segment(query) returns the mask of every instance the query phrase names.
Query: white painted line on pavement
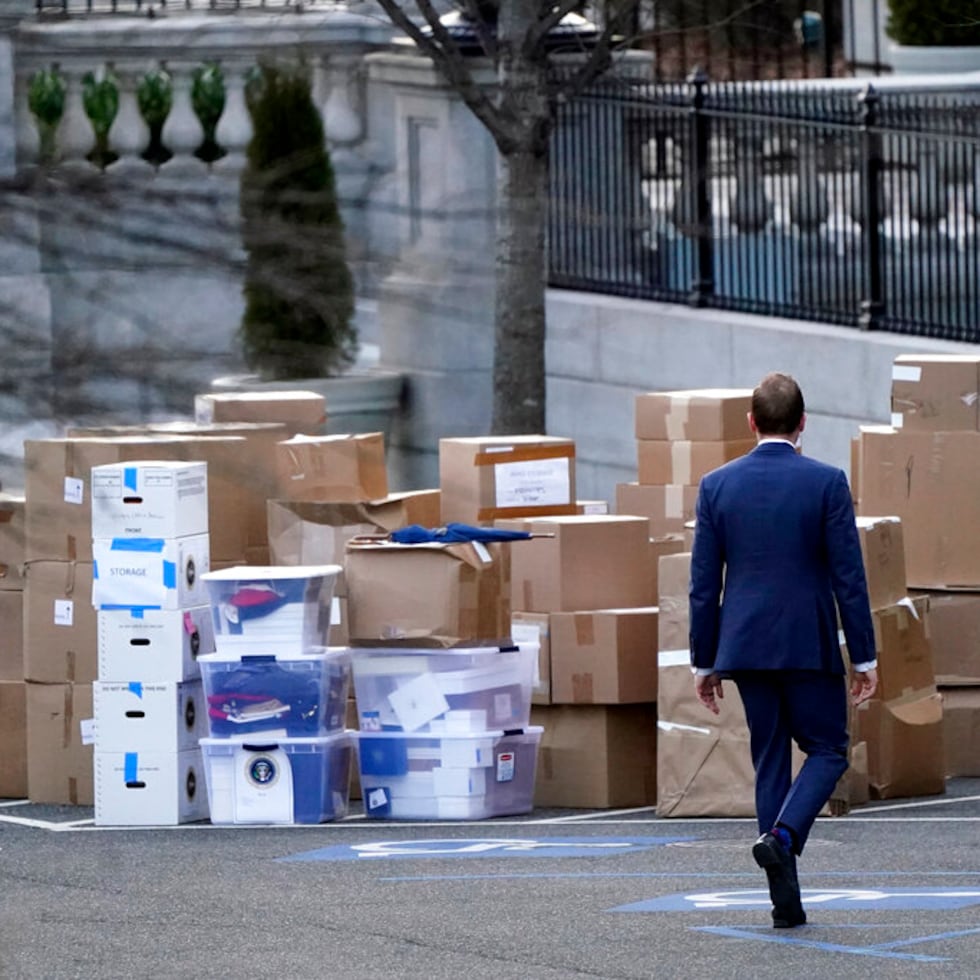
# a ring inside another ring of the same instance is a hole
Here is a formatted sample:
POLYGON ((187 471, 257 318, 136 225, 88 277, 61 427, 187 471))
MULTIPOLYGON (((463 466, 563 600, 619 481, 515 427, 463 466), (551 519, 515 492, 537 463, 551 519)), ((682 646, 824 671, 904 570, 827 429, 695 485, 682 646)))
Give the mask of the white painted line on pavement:
POLYGON ((866 813, 889 812, 895 810, 929 807, 956 803, 980 801, 980 795, 963 797, 951 797, 939 796, 925 800, 919 800, 873 806, 863 806, 858 810, 852 812, 856 816, 866 813))
POLYGON ((639 813, 654 813, 656 808, 652 806, 640 807, 610 811, 606 810, 557 817, 545 818, 528 822, 541 825, 583 822, 593 822, 600 817, 614 819, 625 815, 639 813))

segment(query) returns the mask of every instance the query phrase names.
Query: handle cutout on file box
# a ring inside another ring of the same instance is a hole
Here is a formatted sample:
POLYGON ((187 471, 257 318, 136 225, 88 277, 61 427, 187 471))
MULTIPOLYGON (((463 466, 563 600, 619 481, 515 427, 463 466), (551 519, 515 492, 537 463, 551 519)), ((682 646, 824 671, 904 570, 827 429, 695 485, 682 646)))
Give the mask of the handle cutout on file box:
POLYGON ((129 710, 125 712, 125 718, 145 718, 145 712, 140 710, 129 710))
POLYGON ((123 504, 135 505, 143 503, 143 498, 139 496, 124 496, 122 499, 123 504))
POLYGON ((130 645, 135 646, 149 646, 151 641, 147 638, 134 638, 130 640, 130 645))

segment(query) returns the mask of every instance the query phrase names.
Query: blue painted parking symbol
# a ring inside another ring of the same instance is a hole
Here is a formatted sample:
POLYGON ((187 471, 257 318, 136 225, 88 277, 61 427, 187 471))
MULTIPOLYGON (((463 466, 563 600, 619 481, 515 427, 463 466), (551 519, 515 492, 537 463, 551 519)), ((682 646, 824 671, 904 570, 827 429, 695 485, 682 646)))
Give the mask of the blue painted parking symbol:
POLYGON ((540 839, 510 838, 471 838, 374 841, 326 847, 285 857, 281 861, 351 861, 372 862, 380 859, 415 860, 426 858, 517 858, 540 857, 555 858, 616 856, 644 851, 693 838, 676 836, 644 837, 552 837, 540 839))
MULTIPOLYGON (((948 910, 980 905, 980 890, 960 888, 919 888, 873 889, 828 888, 824 889, 802 889, 802 898, 805 906, 837 910, 948 910)), ((610 910, 620 912, 695 911, 770 908, 771 900, 767 889, 677 893, 620 906, 610 910)))

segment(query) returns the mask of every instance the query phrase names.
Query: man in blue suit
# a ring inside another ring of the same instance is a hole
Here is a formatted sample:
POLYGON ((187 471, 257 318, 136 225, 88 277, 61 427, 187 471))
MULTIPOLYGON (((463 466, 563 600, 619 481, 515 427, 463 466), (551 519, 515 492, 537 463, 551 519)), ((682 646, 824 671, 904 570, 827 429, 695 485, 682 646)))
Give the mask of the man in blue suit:
POLYGON ((700 483, 690 581, 690 645, 697 697, 716 714, 724 677, 733 680, 744 704, 756 781, 755 797, 760 836, 753 846, 753 857, 767 874, 775 928, 790 928, 806 923, 796 871, 796 856, 801 855, 813 823, 847 766, 848 720, 846 670, 839 644, 838 613, 852 664, 851 698, 858 704, 874 695, 877 684, 875 643, 865 575, 849 486, 843 471, 800 455, 796 449, 806 422, 803 395, 793 377, 772 372, 753 391, 748 422, 758 441, 752 452, 705 475, 700 483), (791 751, 794 740, 807 758, 793 781, 791 751))

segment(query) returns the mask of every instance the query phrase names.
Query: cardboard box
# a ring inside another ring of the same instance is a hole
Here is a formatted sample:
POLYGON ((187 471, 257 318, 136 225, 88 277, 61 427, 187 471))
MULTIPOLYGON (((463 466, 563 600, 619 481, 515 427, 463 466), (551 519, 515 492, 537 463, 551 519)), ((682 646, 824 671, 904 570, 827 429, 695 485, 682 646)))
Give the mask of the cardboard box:
POLYGON ((26 798, 28 793, 27 770, 26 683, 22 680, 0 680, 0 745, 4 746, 0 757, 0 799, 15 799, 26 798))
POLYGON ((692 389, 686 390, 644 393, 637 396, 635 404, 635 434, 637 439, 664 440, 743 440, 751 437, 747 416, 751 408, 752 389, 692 389))
POLYGON ((200 738, 209 736, 208 710, 201 680, 182 682, 97 681, 93 683, 94 740, 98 752, 151 752, 176 753, 196 749, 200 738))
MULTIPOLYGON (((385 534, 411 524, 432 528, 440 526, 439 490, 422 490, 387 495, 378 500, 353 502, 273 499, 267 502, 268 537, 271 563, 278 565, 301 565, 344 564, 348 542, 355 536, 385 534)), ((342 574, 335 585, 335 596, 346 596, 346 581, 342 574)))
POLYGON ((98 679, 103 680, 123 680, 137 682, 153 682, 190 680, 201 676, 197 657, 215 651, 214 630, 210 605, 204 605, 183 610, 133 609, 102 610, 97 612, 98 662, 98 679))
POLYGON ((878 698, 890 701, 936 685, 930 638, 930 610, 928 597, 919 596, 914 599, 908 598, 897 604, 873 612, 878 665, 878 698))
POLYGON ((552 702, 558 704, 619 704, 653 702, 657 701, 657 607, 551 613, 551 652, 552 702))
POLYGON ((980 687, 952 687, 939 689, 942 700, 943 735, 945 759, 945 776, 950 777, 965 777, 974 778, 980 776, 980 753, 976 750, 980 743, 980 687))
POLYGON ((202 577, 210 570, 209 537, 205 534, 178 538, 95 538, 92 543, 93 559, 93 584, 91 602, 97 608, 127 607, 181 609, 208 604, 208 592, 202 577))
POLYGON ((937 684, 946 686, 957 685, 980 685, 980 592, 913 592, 913 597, 926 596, 929 602, 929 627, 933 666, 937 684))
POLYGON ((91 600, 93 571, 91 562, 38 561, 29 564, 24 613, 24 677, 29 681, 48 684, 67 682, 90 685, 97 675, 97 618, 91 600))
MULTIPOLYGON (((26 556, 28 560, 92 560, 91 470, 93 466, 150 459, 201 461, 208 463, 208 522, 212 556, 224 560, 241 560, 247 542, 246 535, 250 527, 247 495, 262 483, 254 468, 245 465, 250 457, 249 442, 241 436, 187 436, 176 434, 152 433, 99 438, 74 438, 25 441, 26 525, 26 556)), ((263 493, 260 509, 262 538, 265 542, 265 500, 268 494, 263 493)))
POLYGON ((858 714, 860 738, 867 742, 869 777, 872 798, 881 799, 932 795, 945 793, 945 757, 942 698, 934 688, 890 703, 874 698, 861 705, 858 714))
POLYGON ((907 594, 904 548, 901 520, 896 517, 857 516, 856 520, 872 610, 885 608, 901 601, 907 594))
POLYGON ((651 564, 653 577, 652 592, 654 602, 659 601, 659 571, 660 559, 668 555, 683 553, 691 551, 682 534, 673 534, 658 538, 650 538, 651 564))
POLYGON ((96 826, 170 826, 207 819, 209 812, 203 756, 199 747, 180 752, 147 751, 107 752, 97 748, 94 754, 94 814, 96 826))
POLYGON ((500 518, 532 517, 541 515, 572 514, 576 512, 575 447, 573 439, 541 435, 440 438, 439 445, 439 466, 442 514, 442 523, 457 522, 475 524, 489 524, 500 518))
POLYGON ((323 395, 312 391, 294 390, 270 390, 251 392, 213 392, 196 394, 194 402, 195 422, 203 424, 226 422, 273 422, 286 424, 292 431, 290 435, 301 433, 312 435, 321 435, 327 418, 327 408, 323 395))
POLYGON ((613 515, 578 515, 534 519, 498 520, 496 527, 547 535, 512 544, 512 608, 535 612, 573 611, 654 605, 653 576, 647 521, 640 517, 613 515))
POLYGON ((298 435, 277 445, 278 496, 294 500, 346 501, 369 501, 386 497, 389 491, 383 432, 358 434, 314 436, 298 435))
MULTIPOLYGON (((510 582, 511 545, 506 543, 478 543, 401 545, 380 543, 348 545, 346 560, 348 599, 348 628, 351 645, 395 645, 448 647, 498 644, 508 639, 511 627, 510 582)), ((517 548, 529 542, 516 542, 517 548)))
POLYGON ((534 801, 537 807, 599 808, 650 806, 656 802, 656 760, 657 744, 656 707, 652 704, 631 705, 539 705, 532 707, 531 724, 543 727, 536 774, 534 801))
POLYGON ((25 601, 24 592, 19 590, 0 590, 0 658, 0 681, 20 681, 24 679, 24 609, 25 601))
POLYGON ((980 430, 980 355, 964 354, 905 354, 895 357, 892 369, 891 400, 892 426, 908 431, 980 430))
POLYGON ((522 611, 512 611, 511 622, 511 635, 515 643, 524 644, 538 644, 538 657, 537 678, 532 689, 531 704, 552 704, 552 697, 550 629, 551 615, 546 613, 537 613, 522 611))
POLYGON ((697 485, 704 475, 732 460, 751 452, 756 447, 756 439, 723 440, 708 441, 638 439, 637 444, 638 470, 638 482, 642 485, 664 485, 668 484, 697 485))
POLYGON ((973 491, 980 483, 980 432, 918 432, 879 428, 861 430, 859 496, 862 514, 899 516, 902 524, 908 586, 921 589, 980 589, 980 496, 973 491))
POLYGON ((686 523, 694 520, 699 487, 676 484, 664 485, 652 485, 630 482, 617 484, 615 510, 618 515, 633 515, 647 517, 649 524, 649 534, 651 538, 660 538, 683 532, 686 523))
POLYGON ((92 684, 42 684, 28 682, 26 686, 27 704, 27 766, 28 796, 31 802, 91 807, 94 803, 93 746, 90 739, 83 737, 83 726, 91 727, 92 711, 92 684))
POLYGON ((24 586, 25 538, 26 534, 25 519, 25 496, 0 492, 0 591, 13 590, 22 590, 24 586))
POLYGON ((159 461, 154 460, 93 466, 91 472, 92 518, 92 536, 101 538, 130 537, 171 538, 208 533, 208 482, 207 462, 159 461))

